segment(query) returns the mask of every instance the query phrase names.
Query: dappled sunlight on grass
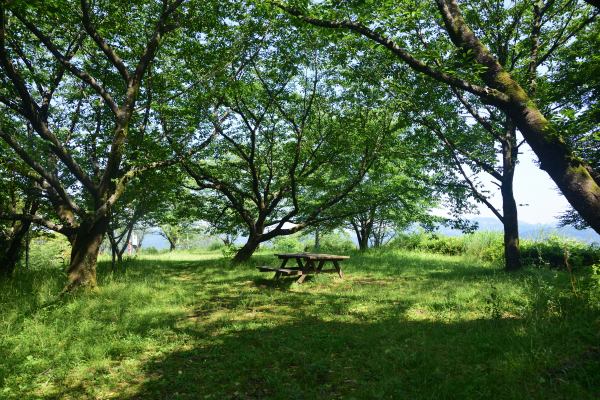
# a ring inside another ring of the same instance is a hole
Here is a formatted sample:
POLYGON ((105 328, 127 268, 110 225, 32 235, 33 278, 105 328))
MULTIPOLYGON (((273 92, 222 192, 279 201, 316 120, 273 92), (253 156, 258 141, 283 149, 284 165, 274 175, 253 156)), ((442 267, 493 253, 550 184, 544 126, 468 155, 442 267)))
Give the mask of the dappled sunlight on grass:
MULTIPOLYGON (((333 275, 310 276, 301 286, 292 279, 271 280, 271 275, 258 272, 253 266, 276 264, 271 254, 260 254, 247 265, 233 267, 217 253, 168 253, 129 260, 113 274, 106 259, 99 265, 100 287, 96 292, 78 294, 45 306, 36 290, 47 292, 49 287, 59 287, 60 273, 31 272, 30 283, 5 284, 8 295, 3 295, 0 341, 0 398, 192 398, 459 398, 594 398, 598 392, 600 321, 597 308, 569 292, 568 276, 561 272, 533 269, 510 275, 462 258, 399 251, 356 253, 342 265, 346 275, 343 280, 333 275), (46 284, 34 276, 43 273, 52 283, 46 284)), ((583 285, 587 278, 585 270, 578 281, 583 285)))

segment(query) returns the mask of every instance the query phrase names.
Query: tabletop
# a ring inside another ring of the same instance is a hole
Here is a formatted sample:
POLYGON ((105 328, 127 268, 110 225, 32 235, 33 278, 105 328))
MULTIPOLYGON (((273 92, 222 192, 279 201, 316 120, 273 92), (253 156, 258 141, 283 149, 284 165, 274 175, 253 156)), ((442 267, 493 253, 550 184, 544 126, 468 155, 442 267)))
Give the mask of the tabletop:
POLYGON ((299 258, 300 259, 320 261, 321 260, 345 260, 351 258, 348 256, 334 255, 330 254, 310 253, 278 253, 274 255, 281 259, 299 258))

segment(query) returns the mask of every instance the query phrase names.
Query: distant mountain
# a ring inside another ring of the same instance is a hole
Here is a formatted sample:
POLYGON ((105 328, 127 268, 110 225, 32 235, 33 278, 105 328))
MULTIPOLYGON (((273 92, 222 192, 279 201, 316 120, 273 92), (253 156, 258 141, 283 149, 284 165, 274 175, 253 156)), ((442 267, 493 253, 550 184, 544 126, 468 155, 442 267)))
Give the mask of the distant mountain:
MULTIPOLYGON (((582 230, 578 230, 572 227, 565 227, 559 228, 555 225, 547 224, 532 224, 520 220, 519 225, 520 238, 539 239, 552 234, 556 234, 564 237, 571 238, 590 243, 600 243, 600 235, 591 229, 582 230)), ((478 223, 478 231, 496 231, 503 232, 503 225, 496 219, 491 217, 475 217, 470 220, 478 223)), ((451 236, 461 235, 460 231, 443 227, 438 230, 439 233, 451 236)))

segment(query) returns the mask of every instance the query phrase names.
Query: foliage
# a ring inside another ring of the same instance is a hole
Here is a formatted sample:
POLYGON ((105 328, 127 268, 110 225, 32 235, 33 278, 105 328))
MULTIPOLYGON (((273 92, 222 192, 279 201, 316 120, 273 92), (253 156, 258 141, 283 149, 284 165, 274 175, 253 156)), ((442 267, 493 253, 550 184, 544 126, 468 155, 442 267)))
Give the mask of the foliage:
POLYGON ((280 252, 286 252, 290 253, 297 252, 301 252, 305 250, 306 245, 300 241, 300 234, 293 234, 295 235, 283 236, 273 239, 272 244, 273 249, 280 252))
MULTIPOLYGON (((503 243, 502 234, 495 232, 477 232, 473 234, 458 236, 447 236, 419 232, 400 234, 388 245, 393 248, 424 251, 448 255, 464 255, 480 261, 498 264, 503 263, 503 243)), ((600 248, 594 244, 589 244, 555 235, 550 235, 539 239, 527 239, 521 240, 521 252, 524 264, 531 266, 547 266, 555 268, 565 268, 565 256, 572 267, 590 266, 600 260, 600 248)))
POLYGON ((321 238, 319 252, 330 253, 338 253, 345 254, 357 248, 356 246, 352 241, 348 232, 341 230, 337 230, 324 234, 321 238))
POLYGON ((54 269, 62 270, 68 264, 70 255, 71 246, 65 237, 54 233, 41 235, 32 239, 30 247, 30 268, 35 269, 56 268, 54 269))

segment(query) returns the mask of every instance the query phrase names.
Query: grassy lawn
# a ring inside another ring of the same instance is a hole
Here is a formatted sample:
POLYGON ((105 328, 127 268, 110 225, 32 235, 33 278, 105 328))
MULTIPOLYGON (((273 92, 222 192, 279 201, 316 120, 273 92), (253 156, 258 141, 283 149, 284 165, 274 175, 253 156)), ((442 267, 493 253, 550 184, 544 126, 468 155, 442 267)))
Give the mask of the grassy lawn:
POLYGON ((257 272, 253 265, 277 264, 268 253, 253 258, 254 264, 233 268, 217 253, 178 253, 139 257, 127 263, 126 273, 110 274, 108 262, 100 264, 98 291, 50 302, 65 280, 57 271, 43 270, 20 275, 14 282, 0 285, 0 399, 58 398, 75 399, 291 399, 368 398, 445 399, 485 398, 594 399, 600 397, 600 316, 597 291, 585 290, 592 283, 591 270, 579 272, 574 295, 567 273, 533 268, 511 275, 463 258, 392 251, 358 254, 342 265, 346 276, 344 281, 331 274, 309 278, 300 286, 290 279, 273 282, 270 275, 257 272))

